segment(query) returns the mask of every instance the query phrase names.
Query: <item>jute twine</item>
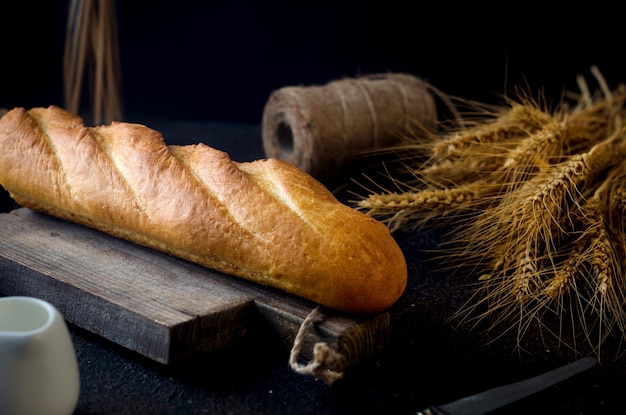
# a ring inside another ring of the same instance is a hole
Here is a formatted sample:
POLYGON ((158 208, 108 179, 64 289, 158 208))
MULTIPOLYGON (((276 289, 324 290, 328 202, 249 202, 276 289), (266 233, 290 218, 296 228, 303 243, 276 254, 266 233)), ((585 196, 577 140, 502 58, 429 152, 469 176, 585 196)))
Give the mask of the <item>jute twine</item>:
POLYGON ((299 363, 298 360, 305 336, 310 326, 320 313, 319 305, 310 312, 301 325, 294 341, 290 355, 289 363, 292 369, 296 372, 305 375, 310 375, 318 379, 323 379, 327 384, 331 384, 343 377, 343 372, 339 371, 344 362, 344 357, 339 353, 330 348, 326 343, 320 342, 315 344, 313 350, 313 360, 304 365, 299 363))
POLYGON ((280 159, 291 163, 317 178, 327 178, 347 167, 364 154, 365 150, 381 148, 396 143, 413 122, 419 122, 431 127, 436 121, 436 105, 427 83, 411 75, 399 73, 369 75, 357 78, 348 78, 331 82, 323 86, 298 87, 294 86, 281 88, 271 94, 264 109, 262 124, 263 147, 267 157, 280 159))

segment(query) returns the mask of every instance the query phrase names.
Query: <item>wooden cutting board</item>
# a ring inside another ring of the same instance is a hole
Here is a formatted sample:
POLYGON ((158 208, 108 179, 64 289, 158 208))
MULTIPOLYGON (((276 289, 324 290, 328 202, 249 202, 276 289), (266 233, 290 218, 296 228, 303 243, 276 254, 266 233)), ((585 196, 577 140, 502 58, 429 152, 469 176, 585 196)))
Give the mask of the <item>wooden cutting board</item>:
MULTIPOLYGON (((56 306, 70 323, 94 333, 161 363, 172 364, 245 341, 252 333, 276 336, 280 343, 290 347, 303 320, 317 305, 291 295, 230 276, 110 236, 101 232, 35 212, 24 208, 0 215, 0 293, 4 295, 24 295, 42 298, 56 306)), ((384 349, 389 332, 389 313, 383 313, 368 317, 343 315, 325 309, 307 333, 301 356, 310 359, 313 344, 323 341, 345 356, 347 367, 384 349)))

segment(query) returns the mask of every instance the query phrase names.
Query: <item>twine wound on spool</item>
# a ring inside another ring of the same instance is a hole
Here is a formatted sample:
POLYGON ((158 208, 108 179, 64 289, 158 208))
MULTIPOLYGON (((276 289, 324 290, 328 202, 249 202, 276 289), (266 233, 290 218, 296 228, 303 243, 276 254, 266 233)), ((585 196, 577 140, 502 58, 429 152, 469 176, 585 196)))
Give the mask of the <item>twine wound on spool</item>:
POLYGON ((402 132, 407 131, 415 121, 427 126, 433 126, 437 118, 435 102, 425 82, 409 74, 390 73, 343 79, 331 82, 323 86, 297 87, 285 87, 273 92, 270 96, 264 110, 262 124, 263 145, 266 156, 290 162, 306 172, 320 179, 327 178, 347 167, 361 157, 365 151, 391 146, 400 140, 402 132))
POLYGON ((304 341, 304 337, 308 329, 320 312, 320 307, 318 306, 310 312, 301 325, 294 341, 290 355, 289 363, 292 369, 299 374, 310 375, 317 379, 323 379, 327 384, 331 384, 343 377, 343 372, 339 371, 344 361, 343 355, 330 348, 326 343, 322 342, 316 343, 313 350, 313 360, 305 365, 299 364, 298 361, 299 354, 304 341))

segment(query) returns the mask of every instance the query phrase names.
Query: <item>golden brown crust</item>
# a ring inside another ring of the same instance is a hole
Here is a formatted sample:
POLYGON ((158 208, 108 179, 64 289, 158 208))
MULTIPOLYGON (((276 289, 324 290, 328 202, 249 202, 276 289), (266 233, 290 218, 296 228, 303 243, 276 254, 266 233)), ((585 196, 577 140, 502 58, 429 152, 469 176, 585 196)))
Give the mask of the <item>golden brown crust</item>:
POLYGON ((86 127, 81 119, 55 106, 27 110, 16 108, 4 115, 0 122, 0 182, 20 204, 68 220, 237 276, 286 291, 340 311, 366 313, 380 312, 395 303, 405 289, 407 277, 406 263, 402 251, 383 224, 341 203, 315 179, 288 163, 272 159, 243 163, 233 162, 227 154, 202 144, 181 146, 166 145, 161 134, 143 125, 117 122, 105 126, 86 127))

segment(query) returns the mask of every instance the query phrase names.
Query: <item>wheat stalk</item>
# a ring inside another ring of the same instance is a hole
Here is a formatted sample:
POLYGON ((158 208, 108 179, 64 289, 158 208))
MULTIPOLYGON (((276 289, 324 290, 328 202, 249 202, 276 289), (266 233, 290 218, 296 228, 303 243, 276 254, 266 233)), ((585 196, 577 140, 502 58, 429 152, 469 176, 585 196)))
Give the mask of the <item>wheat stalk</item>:
POLYGON ((533 106, 517 103, 513 103, 510 107, 501 109, 501 113, 490 114, 490 120, 475 125, 474 127, 452 132, 441 140, 433 144, 431 152, 434 160, 440 161, 448 159, 463 158, 477 154, 476 148, 486 145, 495 144, 503 145, 515 141, 521 136, 538 129, 551 120, 550 115, 533 106))
POLYGON ((114 2, 110 0, 86 1, 72 0, 70 3, 66 29, 63 61, 64 101, 67 110, 74 113, 79 113, 83 85, 87 69, 91 69, 89 83, 92 95, 92 102, 93 120, 95 124, 122 119, 122 109, 120 89, 121 81, 121 71, 119 59, 119 46, 114 2))
POLYGON ((476 203, 486 197, 490 188, 486 183, 474 182, 467 185, 454 188, 432 189, 400 192, 388 192, 370 195, 366 198, 358 201, 357 209, 366 211, 371 216, 384 216, 381 221, 389 225, 392 232, 410 223, 413 230, 426 224, 431 219, 464 214, 464 212, 476 208, 476 203))

